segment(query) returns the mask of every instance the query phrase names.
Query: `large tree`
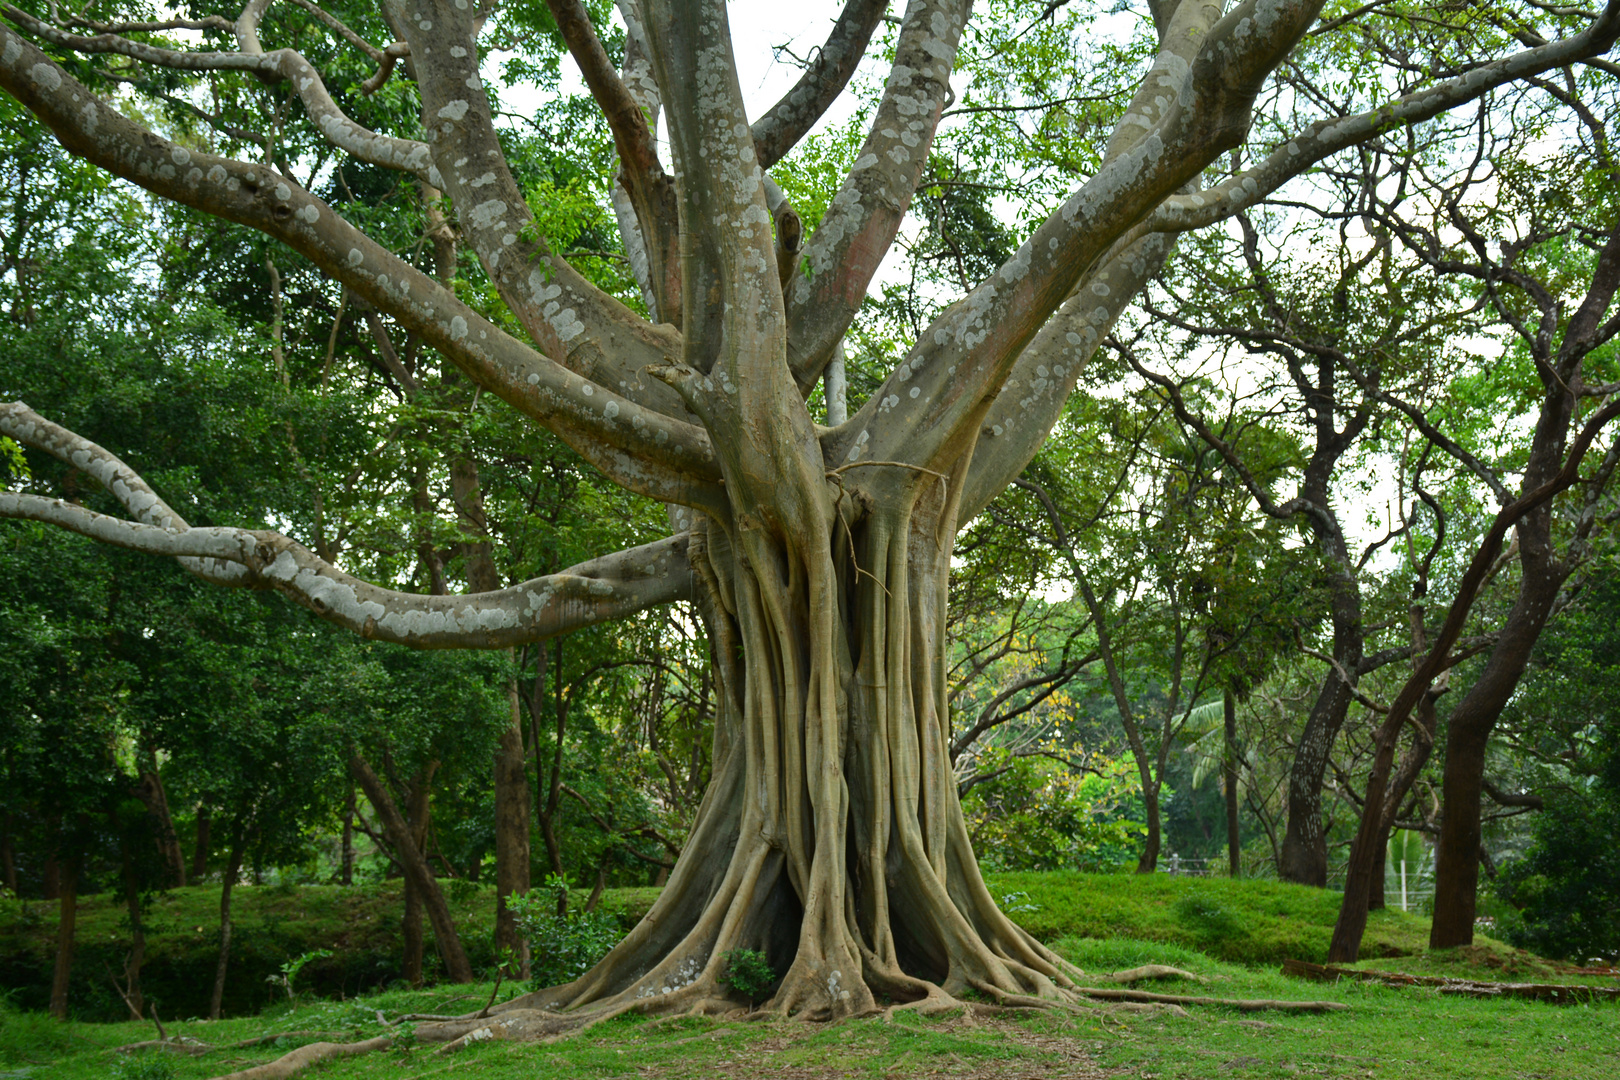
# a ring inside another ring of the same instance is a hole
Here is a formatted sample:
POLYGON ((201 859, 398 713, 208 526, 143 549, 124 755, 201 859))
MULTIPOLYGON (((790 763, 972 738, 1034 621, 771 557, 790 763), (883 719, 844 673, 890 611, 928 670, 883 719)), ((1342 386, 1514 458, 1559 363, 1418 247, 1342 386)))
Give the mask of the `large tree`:
POLYGON ((863 405, 834 427, 815 423, 806 400, 834 360, 923 178, 971 13, 965 0, 912 0, 881 53, 888 71, 859 151, 801 251, 801 223, 768 174, 844 88, 886 14, 886 3, 850 0, 797 87, 760 117, 747 116, 721 0, 627 0, 619 8, 628 29, 618 68, 578 0, 549 0, 550 14, 611 128, 620 166, 615 205, 649 317, 600 290, 548 244, 514 175, 483 74, 480 31, 507 25, 467 0, 387 0, 381 13, 252 0, 239 15, 150 23, 51 22, 6 5, 0 36, 0 84, 76 154, 164 198, 257 230, 292 249, 531 421, 551 429, 618 485, 670 505, 671 537, 499 590, 459 596, 412 595, 360 580, 277 531, 188 526, 127 464, 17 403, 0 407, 0 433, 71 462, 112 489, 132 515, 118 520, 30 491, 0 493, 0 514, 40 519, 128 547, 179 558, 212 581, 276 589, 357 633, 422 647, 508 647, 685 597, 695 601, 715 652, 719 702, 711 785, 668 886, 650 913, 600 965, 572 984, 519 999, 504 1031, 542 1030, 625 1009, 731 1009, 718 979, 727 950, 763 948, 782 977, 772 1009, 825 1017, 867 1011, 882 997, 935 1005, 972 990, 1006 1001, 1062 997, 1074 971, 998 911, 972 854, 950 767, 944 626, 953 536, 1023 469, 1046 437, 1081 369, 1126 303, 1161 266, 1176 232, 1225 219, 1328 155, 1477 98, 1492 86, 1603 54, 1620 31, 1620 3, 1595 18, 1525 7, 1515 21, 1547 30, 1530 44, 1393 5, 1365 5, 1318 24, 1321 2, 1150 3, 1157 45, 1095 155, 1075 155, 1073 192, 1031 223, 1018 250, 926 325, 863 405), (287 154, 284 129, 313 133, 311 157, 340 153, 411 176, 449 201, 460 243, 476 255, 490 291, 475 299, 379 241, 294 177, 318 166, 287 154), (1280 124, 1202 191, 1203 172, 1247 140, 1257 99, 1295 50, 1344 43, 1370 18, 1377 34, 1413 36, 1413 52, 1376 73, 1368 101, 1280 124), (105 90, 111 78, 158 90, 203 73, 218 83, 217 120, 249 74, 281 91, 259 161, 236 160, 165 136, 105 90), (325 27, 378 65, 365 91, 408 77, 420 106, 388 113, 400 133, 366 129, 344 112, 322 73, 340 68, 325 27), (207 39, 194 50, 165 45, 162 32, 184 28, 207 39))

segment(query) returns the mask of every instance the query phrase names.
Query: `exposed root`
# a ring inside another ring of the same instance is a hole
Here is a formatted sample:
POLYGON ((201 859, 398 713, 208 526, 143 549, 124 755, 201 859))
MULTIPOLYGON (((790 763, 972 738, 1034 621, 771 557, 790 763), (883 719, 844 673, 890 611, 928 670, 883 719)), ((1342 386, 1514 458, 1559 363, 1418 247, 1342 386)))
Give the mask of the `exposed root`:
POLYGON ((1287 1001, 1263 999, 1230 999, 1160 994, 1141 991, 1111 988, 1079 988, 1079 993, 1095 999, 1113 1001, 1205 1006, 1225 1006, 1246 1012, 1261 1011, 1310 1012, 1314 1013, 1349 1009, 1347 1004, 1325 1001, 1287 1001))
POLYGON ((270 1062, 228 1074, 215 1080, 279 1080, 293 1075, 312 1065, 337 1058, 360 1055, 389 1048, 394 1042, 394 1036, 379 1036, 372 1039, 353 1043, 318 1042, 306 1045, 270 1062))
POLYGON ((1174 978, 1181 978, 1207 985, 1209 979, 1178 968, 1164 965, 1150 964, 1098 977, 1108 982, 1126 984, 1155 979, 1174 978))

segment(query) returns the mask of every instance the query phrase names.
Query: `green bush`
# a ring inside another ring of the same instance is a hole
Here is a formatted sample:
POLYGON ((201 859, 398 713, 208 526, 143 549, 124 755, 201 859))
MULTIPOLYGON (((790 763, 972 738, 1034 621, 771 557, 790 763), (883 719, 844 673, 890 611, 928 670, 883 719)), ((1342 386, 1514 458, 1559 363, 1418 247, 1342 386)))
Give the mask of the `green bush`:
POLYGON ((777 975, 763 952, 746 949, 736 949, 722 954, 723 967, 719 977, 720 984, 729 990, 747 997, 751 1004, 764 997, 777 982, 777 975))
POLYGON ((508 906, 531 946, 531 988, 541 989, 569 982, 584 974, 605 956, 623 936, 618 920, 603 911, 555 913, 560 900, 567 897, 567 881, 552 875, 543 888, 524 896, 509 898, 508 906))

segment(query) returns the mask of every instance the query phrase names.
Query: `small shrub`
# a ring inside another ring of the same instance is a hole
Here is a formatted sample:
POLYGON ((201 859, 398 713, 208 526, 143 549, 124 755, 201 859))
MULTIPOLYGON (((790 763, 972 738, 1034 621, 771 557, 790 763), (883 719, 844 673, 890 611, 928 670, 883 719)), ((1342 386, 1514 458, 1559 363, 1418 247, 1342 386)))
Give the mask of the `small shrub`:
POLYGON ((747 997, 752 1004, 767 994, 777 981, 777 975, 763 952, 747 949, 736 949, 722 954, 723 967, 719 977, 720 984, 727 989, 747 997))
POLYGON ((543 888, 525 896, 510 897, 507 902, 521 931, 531 943, 531 988, 541 989, 569 982, 586 973, 616 945, 623 935, 616 919, 602 912, 573 912, 557 916, 555 908, 567 894, 567 881, 552 874, 543 888))
POLYGON ((162 1052, 122 1055, 113 1065, 112 1075, 120 1080, 170 1080, 175 1074, 175 1063, 162 1052))

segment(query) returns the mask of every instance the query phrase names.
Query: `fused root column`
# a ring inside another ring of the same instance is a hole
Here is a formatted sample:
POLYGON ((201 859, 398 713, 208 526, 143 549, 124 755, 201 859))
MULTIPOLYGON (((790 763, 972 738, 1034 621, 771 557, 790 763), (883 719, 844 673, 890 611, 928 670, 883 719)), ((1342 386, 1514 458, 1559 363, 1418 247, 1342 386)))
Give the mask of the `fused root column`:
POLYGON ((742 948, 764 952, 782 980, 765 1008, 778 1014, 820 1019, 870 1012, 885 1002, 953 999, 969 990, 991 997, 1069 998, 1075 971, 1000 913, 979 874, 948 761, 949 730, 942 679, 948 547, 935 541, 941 508, 937 485, 920 484, 923 513, 868 514, 857 523, 836 518, 820 537, 794 544, 760 530, 711 524, 691 548, 718 663, 721 704, 714 740, 715 773, 677 867, 652 910, 598 966, 571 984, 522 996, 496 1012, 540 1010, 546 1013, 709 1012, 742 1005, 720 983, 726 953, 742 948))

